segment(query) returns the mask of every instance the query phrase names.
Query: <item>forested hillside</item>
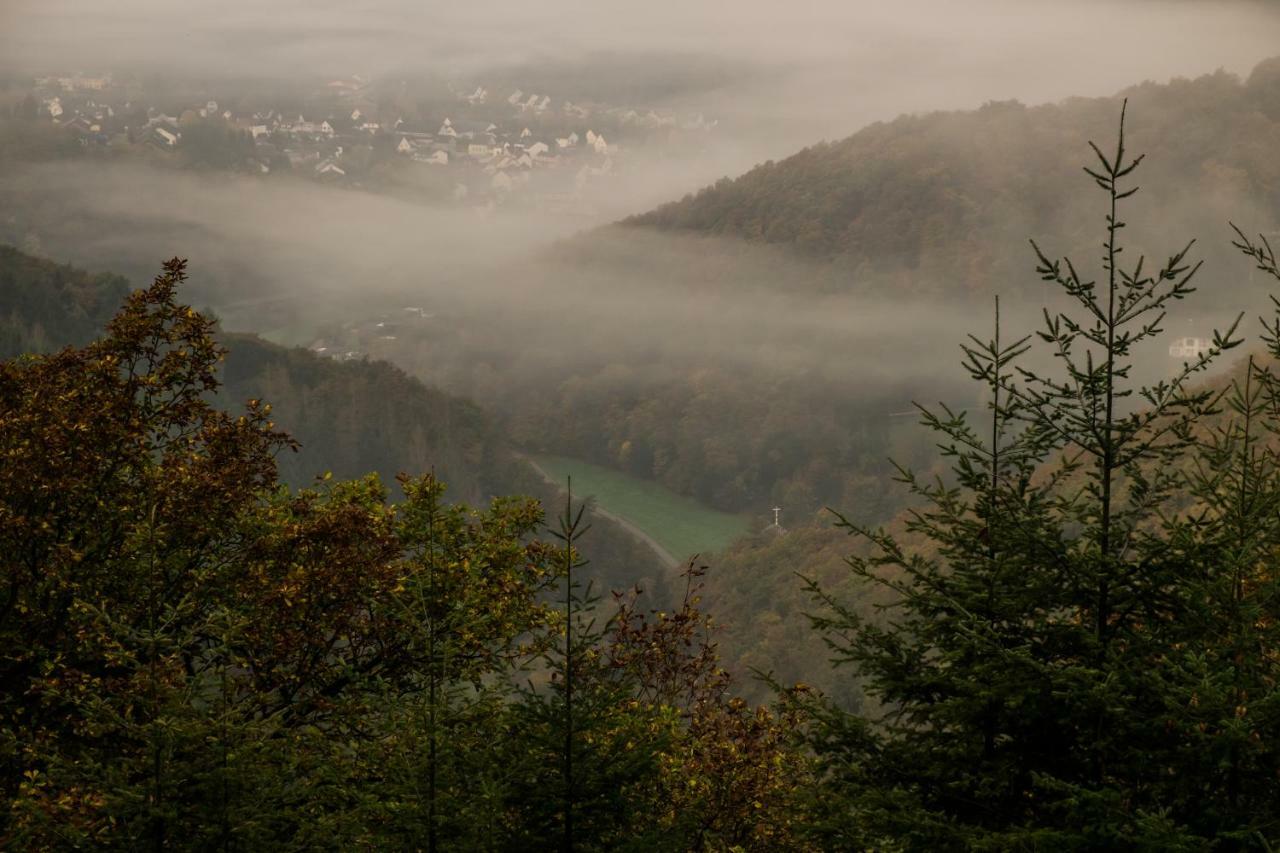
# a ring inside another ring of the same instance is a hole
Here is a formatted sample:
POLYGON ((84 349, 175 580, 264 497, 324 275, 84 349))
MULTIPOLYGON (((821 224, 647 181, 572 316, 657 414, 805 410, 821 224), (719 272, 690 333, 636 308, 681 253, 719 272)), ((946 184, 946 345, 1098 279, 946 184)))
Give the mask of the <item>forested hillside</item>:
MULTIPOLYGON (((461 500, 477 501, 495 494, 522 491, 521 484, 535 482, 509 452, 490 422, 474 404, 429 388, 389 364, 378 362, 339 363, 301 350, 282 348, 251 335, 223 334, 229 352, 223 368, 224 394, 234 400, 263 399, 270 401, 280 422, 289 424, 302 449, 280 455, 281 478, 300 487, 327 471, 344 479, 375 471, 391 482, 399 471, 425 471, 433 466, 461 500)), ((82 344, 96 336, 130 288, 126 279, 107 274, 94 275, 27 256, 12 248, 0 247, 0 311, 5 316, 0 358, 82 344)))
POLYGON ((27 352, 41 352, 67 345, 80 345, 92 339, 112 315, 130 286, 124 278, 108 274, 89 275, 72 267, 59 265, 27 255, 11 247, 0 245, 0 358, 9 358, 27 352))
POLYGON ((229 351, 223 370, 224 394, 234 399, 257 397, 270 401, 282 422, 289 422, 304 451, 281 458, 281 473, 284 480, 301 485, 327 470, 346 479, 371 470, 393 479, 396 472, 435 470, 464 501, 484 500, 495 494, 529 490, 521 484, 533 485, 524 465, 514 458, 490 419, 474 403, 431 389, 384 361, 338 363, 298 348, 286 349, 251 335, 225 334, 221 339, 229 351))
MULTIPOLYGON (((856 504, 871 516, 885 517, 897 507, 890 495, 872 485, 889 472, 887 454, 915 462, 929 449, 901 416, 913 398, 946 400, 967 406, 969 392, 955 371, 921 369, 930 355, 949 356, 958 335, 940 313, 920 320, 930 333, 917 340, 888 321, 891 310, 885 305, 795 305, 804 322, 776 322, 786 307, 777 298, 736 300, 721 282, 717 296, 699 301, 669 292, 661 282, 628 277, 627 322, 596 311, 589 299, 566 306, 560 298, 491 306, 482 313, 447 315, 425 332, 398 329, 398 339, 380 346, 386 357, 440 388, 469 393, 500 418, 511 440, 531 452, 573 457, 648 479, 721 510, 766 519, 769 507, 781 504, 799 517, 831 504, 856 504)), ((623 286, 609 280, 613 267, 601 268, 599 292, 623 286)))
MULTIPOLYGON (((557 496, 511 449, 499 426, 473 402, 429 387, 388 362, 363 360, 341 363, 301 349, 281 347, 250 334, 221 332, 219 336, 228 351, 221 366, 222 398, 235 401, 262 400, 273 405, 273 417, 298 441, 298 449, 279 452, 276 462, 282 482, 304 488, 326 473, 345 479, 376 473, 392 485, 399 473, 422 474, 432 471, 449 486, 452 499, 481 503, 496 495, 527 494, 553 503, 557 496)), ((104 273, 94 274, 27 255, 13 248, 0 246, 0 359, 83 344, 98 336, 132 285, 123 277, 104 273)), ((609 588, 625 589, 638 582, 658 594, 666 587, 665 569, 648 548, 602 517, 595 532, 601 581, 609 588)))
MULTIPOLYGON (((1036 286, 1034 277, 1026 276, 1023 251, 1028 234, 1054 235, 1075 248, 1089 239, 1080 195, 1069 192, 1079 174, 1078 153, 1088 140, 1105 135, 1119 100, 1078 98, 1031 108, 1015 102, 992 102, 977 110, 911 115, 868 127, 845 139, 815 146, 624 221, 624 226, 730 237, 782 247, 832 267, 816 284, 863 290, 880 287, 952 297, 974 292, 1023 290, 1036 286)), ((1280 58, 1261 63, 1244 82, 1226 73, 1162 84, 1146 83, 1120 93, 1138 106, 1130 131, 1145 142, 1152 164, 1145 179, 1153 188, 1137 207, 1179 230, 1211 222, 1216 237, 1229 217, 1249 213, 1273 225, 1280 221, 1280 168, 1273 153, 1280 144, 1280 58)))

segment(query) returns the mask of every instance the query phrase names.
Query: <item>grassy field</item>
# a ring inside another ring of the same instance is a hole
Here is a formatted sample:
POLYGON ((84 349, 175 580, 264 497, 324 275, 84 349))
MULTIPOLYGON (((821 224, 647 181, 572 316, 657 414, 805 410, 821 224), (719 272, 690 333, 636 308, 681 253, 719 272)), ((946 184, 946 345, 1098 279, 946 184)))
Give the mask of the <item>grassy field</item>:
POLYGON ((547 473, 562 483, 571 475, 575 496, 593 496, 598 506, 625 519, 653 538, 680 560, 696 554, 717 551, 748 530, 746 520, 741 517, 720 512, 671 491, 658 484, 581 461, 559 457, 538 456, 535 460, 547 473))

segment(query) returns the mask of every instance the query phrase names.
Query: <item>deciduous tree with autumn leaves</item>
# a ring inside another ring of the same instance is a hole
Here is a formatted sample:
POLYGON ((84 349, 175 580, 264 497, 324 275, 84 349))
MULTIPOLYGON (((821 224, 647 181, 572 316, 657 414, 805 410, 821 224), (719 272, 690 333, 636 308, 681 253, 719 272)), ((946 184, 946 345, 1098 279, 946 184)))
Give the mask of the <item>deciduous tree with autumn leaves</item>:
MULTIPOLYGON (((639 644, 687 655, 677 636, 651 637, 635 630, 635 610, 562 613, 555 604, 578 544, 542 540, 542 508, 533 500, 501 497, 482 510, 445 502, 443 485, 430 475, 402 478, 403 499, 394 504, 375 476, 343 483, 327 477, 298 492, 278 484, 275 459, 296 446, 260 400, 234 415, 217 408, 219 348, 212 320, 177 301, 186 263, 174 258, 149 288, 132 293, 101 339, 87 346, 0 362, 0 563, 4 588, 0 609, 0 788, 0 840, 11 849, 94 847, 129 849, 507 849, 518 846, 605 849, 628 837, 660 838, 669 849, 685 849, 702 836, 668 818, 659 834, 650 818, 685 780, 676 765, 706 777, 707 754, 773 767, 775 752, 755 747, 762 726, 780 743, 778 719, 762 709, 748 726, 706 725, 645 685, 656 675, 633 665, 639 644), (577 675, 578 726, 547 741, 537 726, 541 708, 559 721, 556 665, 546 655, 576 620, 605 620, 571 642, 560 666, 577 675), (556 777, 563 751, 587 754, 601 733, 631 762, 629 774, 583 776, 569 793, 538 786, 556 777), (555 829, 569 812, 630 796, 635 806, 602 823, 582 822, 571 837, 555 829)), ((742 821, 750 821, 757 802, 739 802, 742 821)), ((725 820, 720 804, 702 823, 725 820)), ((758 794, 771 804, 779 785, 758 794)))

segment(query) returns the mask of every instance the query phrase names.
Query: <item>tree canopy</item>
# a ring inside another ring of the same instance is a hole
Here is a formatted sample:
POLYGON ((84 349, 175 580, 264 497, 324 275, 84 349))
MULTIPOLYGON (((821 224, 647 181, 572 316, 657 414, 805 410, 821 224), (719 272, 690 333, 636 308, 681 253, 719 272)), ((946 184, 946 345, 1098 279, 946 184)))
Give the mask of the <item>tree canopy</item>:
POLYGON ((187 265, 174 258, 150 287, 131 294, 102 337, 84 346, 0 362, 0 564, 5 592, 0 607, 0 781, 5 799, 0 838, 10 850, 78 847, 245 850, 425 846, 429 849, 550 849, 565 836, 582 850, 637 847, 679 850, 711 844, 773 850, 793 846, 791 803, 808 763, 787 736, 789 712, 750 707, 730 697, 692 590, 678 611, 647 613, 631 598, 617 608, 576 606, 577 532, 554 544, 541 539, 542 507, 532 499, 496 498, 484 510, 443 502, 444 486, 431 475, 401 478, 403 499, 394 504, 376 476, 344 481, 328 478, 298 492, 279 482, 276 458, 295 442, 275 425, 270 404, 254 399, 238 415, 215 407, 222 350, 213 337, 214 321, 176 300, 187 265), (574 784, 555 795, 559 756, 575 756, 574 784), (556 589, 565 588, 571 606, 558 611, 556 589))

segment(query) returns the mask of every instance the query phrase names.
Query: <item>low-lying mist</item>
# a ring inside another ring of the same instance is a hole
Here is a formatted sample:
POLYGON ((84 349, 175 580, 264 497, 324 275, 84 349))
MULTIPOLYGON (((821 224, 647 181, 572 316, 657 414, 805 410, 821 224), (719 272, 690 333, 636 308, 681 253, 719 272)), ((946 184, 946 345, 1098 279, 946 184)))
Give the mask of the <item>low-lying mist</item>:
MULTIPOLYGON (((1026 258, 1020 280, 990 283, 976 292, 955 282, 919 282, 910 290, 895 290, 901 279, 857 274, 774 247, 618 225, 579 233, 582 222, 510 209, 480 211, 432 205, 285 178, 268 180, 96 162, 59 162, 0 171, 0 196, 11 213, 3 226, 10 241, 85 267, 123 272, 143 282, 163 258, 177 254, 190 258, 193 274, 187 297, 218 312, 233 330, 265 332, 286 343, 309 344, 327 328, 412 304, 454 319, 459 328, 436 334, 452 346, 502 350, 504 369, 544 382, 581 362, 625 360, 696 365, 705 358, 772 376, 822 376, 839 387, 897 384, 903 404, 911 399, 911 377, 937 377, 940 365, 951 365, 966 334, 988 335, 993 294, 1002 293, 1008 330, 1037 328, 1042 308, 1055 306, 1034 274, 1034 256, 1024 242, 1007 249, 1026 258)), ((1178 208, 1142 226, 1152 245, 1204 233, 1218 263, 1200 276, 1211 297, 1199 293, 1182 306, 1170 329, 1204 335, 1254 306, 1243 259, 1231 269, 1226 223, 1215 220, 1188 231, 1189 212, 1178 208)), ((425 377, 463 393, 478 391, 450 372, 421 363, 425 377)), ((1052 248, 1058 235, 1026 235, 1052 248)))

